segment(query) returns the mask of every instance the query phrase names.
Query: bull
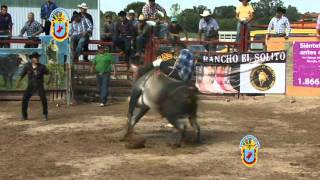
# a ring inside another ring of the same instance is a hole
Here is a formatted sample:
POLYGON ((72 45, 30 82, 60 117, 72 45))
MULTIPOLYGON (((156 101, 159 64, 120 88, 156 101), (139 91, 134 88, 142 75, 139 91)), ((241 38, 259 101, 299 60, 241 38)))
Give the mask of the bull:
POLYGON ((178 131, 174 146, 180 147, 186 131, 187 126, 189 122, 195 133, 194 142, 200 142, 200 127, 197 121, 197 98, 194 92, 187 83, 173 79, 155 69, 154 69, 147 72, 143 75, 134 83, 130 99, 128 114, 127 131, 123 139, 126 140, 132 135, 134 127, 139 121, 150 109, 154 110, 169 121, 178 131))

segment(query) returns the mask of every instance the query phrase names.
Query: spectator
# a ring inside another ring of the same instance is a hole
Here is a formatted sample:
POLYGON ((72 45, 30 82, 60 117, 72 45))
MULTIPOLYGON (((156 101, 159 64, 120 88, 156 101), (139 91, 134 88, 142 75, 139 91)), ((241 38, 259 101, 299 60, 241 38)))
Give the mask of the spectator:
POLYGON ((165 15, 163 16, 166 16, 166 10, 158 4, 154 1, 156 0, 149 0, 149 3, 144 6, 142 10, 143 16, 144 14, 145 19, 150 20, 154 20, 156 19, 156 15, 157 15, 159 10, 161 12, 165 15))
POLYGON ((78 58, 83 51, 84 47, 87 45, 88 45, 90 35, 92 34, 93 27, 89 19, 82 17, 80 13, 76 13, 69 32, 69 37, 71 37, 71 47, 73 54, 73 59, 78 60, 78 58))
MULTIPOLYGON (((34 13, 33 12, 29 12, 31 13, 28 13, 28 20, 25 24, 23 28, 22 28, 19 36, 21 37, 26 33, 28 37, 28 39, 36 41, 39 41, 39 38, 35 36, 37 36, 43 32, 43 30, 42 26, 39 22, 35 21, 34 17, 34 13)), ((34 45, 25 44, 25 48, 38 48, 38 44, 34 45)))
MULTIPOLYGON (((31 63, 26 64, 22 71, 21 76, 17 83, 17 88, 19 88, 22 80, 27 74, 28 76, 28 84, 27 88, 24 93, 22 103, 22 120, 28 120, 28 104, 30 99, 35 92, 37 92, 40 97, 42 104, 44 120, 47 121, 48 119, 48 110, 46 94, 44 87, 44 76, 50 74, 46 66, 39 63, 39 59, 40 55, 37 52, 33 53, 28 57, 31 59, 31 63)), ((50 76, 47 84, 49 84, 52 78, 51 77, 53 76, 50 76)))
POLYGON ((122 11, 118 13, 119 19, 120 17, 120 21, 116 26, 116 37, 114 41, 114 46, 122 50, 126 55, 125 59, 128 63, 131 52, 131 42, 133 39, 135 34, 135 30, 133 26, 126 17, 126 12, 122 11))
POLYGON ((279 37, 283 37, 288 38, 289 34, 291 30, 290 23, 287 17, 284 16, 285 12, 286 14, 286 9, 281 7, 278 7, 277 9, 276 16, 272 18, 269 24, 268 29, 268 33, 266 38, 269 39, 270 36, 279 37), (274 34, 271 34, 271 31, 274 30, 274 34))
POLYGON ((320 37, 320 14, 318 17, 317 24, 317 28, 316 26, 317 32, 317 36, 320 37))
POLYGON ((92 16, 87 12, 88 8, 87 4, 85 3, 81 3, 83 4, 78 5, 78 7, 80 10, 81 15, 83 16, 89 20, 90 20, 91 24, 93 25, 94 24, 92 16))
POLYGON ((171 24, 169 26, 168 31, 168 35, 169 39, 173 41, 174 42, 180 41, 180 33, 183 32, 185 33, 185 37, 188 42, 188 33, 185 31, 184 30, 178 23, 177 25, 177 19, 176 17, 172 17, 171 20, 171 24))
MULTIPOLYGON (((12 27, 13 25, 11 15, 6 11, 8 11, 8 7, 5 5, 1 5, 0 22, 0 36, 10 36, 8 37, 0 37, 0 40, 5 40, 9 39, 12 35, 12 27)), ((10 48, 10 44, 0 44, 0 48, 10 48)))
POLYGON ((128 19, 131 24, 132 22, 132 24, 134 27, 138 27, 139 22, 136 18, 136 14, 134 10, 132 8, 130 11, 129 9, 128 15, 128 19))
POLYGON ((114 75, 115 77, 116 71, 114 64, 115 62, 113 55, 105 52, 105 48, 99 45, 98 49, 98 53, 95 57, 93 61, 91 71, 93 72, 95 68, 95 70, 97 74, 96 76, 97 80, 97 83, 100 94, 100 106, 102 107, 106 105, 108 96, 108 91, 110 79, 110 74, 112 69, 111 67, 113 64, 114 75))
MULTIPOLYGON (((82 16, 82 18, 87 18, 91 23, 93 27, 94 25, 92 16, 88 13, 87 14, 88 7, 86 3, 81 3, 83 4, 78 5, 78 7, 80 10, 80 12, 82 16)), ((83 48, 84 51, 88 51, 89 49, 89 44, 85 44, 83 48)), ((84 61, 88 61, 88 56, 86 55, 83 56, 84 61)))
MULTIPOLYGON (((237 41, 240 41, 240 37, 241 29, 243 29, 243 27, 245 27, 249 28, 249 24, 253 19, 254 17, 254 11, 251 5, 249 4, 250 0, 238 0, 243 3, 237 7, 236 10, 236 19, 238 20, 237 29, 237 41)), ((249 33, 249 29, 248 30, 248 35, 249 33)))
POLYGON ((159 39, 166 39, 166 38, 168 34, 168 24, 165 20, 163 16, 161 14, 157 14, 156 19, 156 24, 154 29, 155 31, 155 37, 159 39))
POLYGON ((58 8, 56 4, 51 0, 47 0, 41 7, 41 13, 40 13, 42 21, 42 24, 44 28, 45 35, 50 35, 50 31, 51 23, 49 19, 52 12, 54 10, 57 8, 58 8))
POLYGON ((143 53, 144 49, 149 37, 150 27, 146 22, 144 15, 141 14, 139 17, 138 35, 136 40, 137 54, 135 55, 140 55, 143 53))
MULTIPOLYGON (((204 10, 202 14, 200 14, 202 17, 202 19, 200 19, 199 26, 199 40, 202 40, 202 35, 204 32, 204 40, 206 41, 210 41, 218 38, 218 34, 219 26, 217 22, 214 18, 210 17, 211 14, 210 13, 208 10, 204 10)), ((206 48, 210 50, 211 48, 208 44, 206 48)), ((213 50, 217 49, 216 48, 215 44, 213 47, 212 45, 213 50)))
POLYGON ((112 19, 112 15, 108 14, 106 14, 105 19, 106 22, 105 23, 103 27, 103 34, 101 38, 101 40, 106 41, 112 41, 115 35, 115 24, 112 19))

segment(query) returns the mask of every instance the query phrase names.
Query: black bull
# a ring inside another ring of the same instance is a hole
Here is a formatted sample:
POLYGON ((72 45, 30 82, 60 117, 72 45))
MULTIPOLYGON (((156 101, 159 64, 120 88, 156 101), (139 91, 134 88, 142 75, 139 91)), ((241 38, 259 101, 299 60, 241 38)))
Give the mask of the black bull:
POLYGON ((180 146, 185 133, 188 122, 189 122, 195 133, 195 137, 194 141, 199 142, 200 140, 200 128, 197 122, 197 98, 194 92, 186 83, 172 79, 156 70, 151 70, 145 74, 134 83, 130 100, 129 105, 127 129, 127 132, 124 139, 128 138, 133 132, 133 128, 144 115, 151 109, 152 109, 158 112, 170 122, 178 131, 178 135, 176 141, 176 145, 180 146))
POLYGON ((4 82, 3 86, 6 87, 9 83, 9 87, 12 88, 13 86, 13 77, 15 73, 18 69, 20 64, 21 64, 22 60, 19 56, 20 55, 10 54, 9 55, 2 57, 0 57, 0 75, 4 76, 3 77, 4 82))

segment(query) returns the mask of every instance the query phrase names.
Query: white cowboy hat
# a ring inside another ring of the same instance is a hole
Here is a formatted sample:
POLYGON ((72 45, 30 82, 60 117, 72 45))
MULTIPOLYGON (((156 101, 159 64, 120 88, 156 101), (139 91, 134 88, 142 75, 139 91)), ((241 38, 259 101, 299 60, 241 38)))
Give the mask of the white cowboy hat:
POLYGON ((79 8, 88 9, 88 7, 86 3, 81 3, 83 4, 79 4, 78 7, 79 8))
POLYGON ((205 17, 210 16, 211 15, 209 11, 210 10, 204 10, 202 14, 200 14, 200 16, 205 17))
POLYGON ((135 11, 132 9, 130 9, 128 13, 131 14, 135 14, 135 11))

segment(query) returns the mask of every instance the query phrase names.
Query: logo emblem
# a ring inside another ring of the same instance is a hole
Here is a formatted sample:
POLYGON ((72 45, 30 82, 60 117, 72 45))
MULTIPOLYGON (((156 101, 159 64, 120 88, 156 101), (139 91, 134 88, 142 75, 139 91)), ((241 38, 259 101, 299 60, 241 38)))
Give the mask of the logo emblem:
POLYGON ((252 167, 257 163, 258 159, 258 149, 260 148, 260 144, 258 140, 255 136, 251 135, 247 135, 240 141, 241 157, 243 164, 248 167, 252 167))
POLYGON ((61 42, 68 38, 69 28, 69 18, 67 13, 65 9, 61 8, 56 8, 51 14, 49 19, 51 22, 51 34, 54 39, 59 42, 61 42))
POLYGON ((270 90, 274 85, 276 80, 275 73, 275 71, 270 67, 266 65, 261 65, 252 70, 251 74, 250 75, 250 81, 253 87, 257 89, 257 90, 264 91, 270 90))

